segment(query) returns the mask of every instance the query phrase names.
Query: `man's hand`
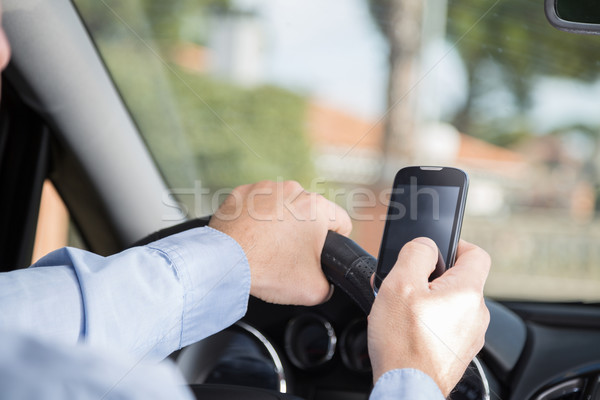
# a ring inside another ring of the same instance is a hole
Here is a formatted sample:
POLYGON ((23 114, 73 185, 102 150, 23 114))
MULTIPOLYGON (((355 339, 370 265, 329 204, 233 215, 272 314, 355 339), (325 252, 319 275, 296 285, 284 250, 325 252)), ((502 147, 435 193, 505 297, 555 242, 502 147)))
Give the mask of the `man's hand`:
POLYGON ((251 274, 251 294, 268 302, 284 304, 316 305, 326 300, 330 291, 330 287, 321 269, 320 258, 328 229, 347 236, 352 228, 350 218, 342 208, 315 193, 307 193, 296 181, 279 182, 264 181, 255 184, 240 186, 231 193, 211 219, 209 226, 227 234, 236 240, 245 251, 249 262, 251 274))
POLYGON ((446 397, 461 378, 469 363, 483 346, 485 332, 489 323, 489 313, 483 300, 483 287, 488 274, 491 262, 488 254, 476 246, 464 241, 460 242, 455 266, 433 281, 428 283, 428 278, 435 268, 439 253, 435 244, 431 239, 418 238, 404 246, 399 255, 396 265, 383 281, 369 316, 368 335, 369 352, 373 368, 374 382, 387 371, 398 368, 415 368, 427 373, 439 386, 446 397))

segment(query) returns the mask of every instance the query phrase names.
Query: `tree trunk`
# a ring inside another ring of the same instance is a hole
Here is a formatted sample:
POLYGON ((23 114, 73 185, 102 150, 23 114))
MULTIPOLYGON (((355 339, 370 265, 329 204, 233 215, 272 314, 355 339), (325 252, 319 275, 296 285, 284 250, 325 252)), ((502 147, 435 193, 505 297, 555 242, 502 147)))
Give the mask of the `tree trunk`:
POLYGON ((385 157, 385 170, 382 178, 387 179, 390 174, 395 172, 400 164, 412 163, 415 157, 416 143, 415 132, 416 126, 415 122, 417 93, 417 60, 421 47, 422 0, 387 0, 386 33, 390 46, 388 97, 388 109, 383 146, 385 157))
POLYGON ((459 132, 468 134, 472 134, 471 129, 472 110, 475 94, 476 83, 475 82, 475 68, 471 63, 467 67, 468 85, 468 89, 467 98, 464 104, 460 110, 455 116, 452 121, 452 125, 456 127, 459 132))

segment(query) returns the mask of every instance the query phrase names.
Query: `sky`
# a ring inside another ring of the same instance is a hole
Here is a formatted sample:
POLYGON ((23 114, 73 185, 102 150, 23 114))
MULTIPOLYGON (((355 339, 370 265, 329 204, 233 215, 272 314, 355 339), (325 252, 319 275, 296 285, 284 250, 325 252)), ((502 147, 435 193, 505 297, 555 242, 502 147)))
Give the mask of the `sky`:
POLYGON ((546 77, 537 79, 533 93, 533 105, 530 115, 533 124, 539 127, 541 133, 557 128, 573 125, 581 125, 600 126, 600 80, 594 83, 578 82, 571 79, 546 77))
POLYGON ((257 10, 263 21, 266 37, 266 74, 270 81, 310 95, 322 101, 361 115, 375 117, 385 109, 387 76, 387 44, 372 20, 365 0, 287 0, 283 1, 263 0, 238 0, 239 7, 257 10))
MULTIPOLYGON (((366 0, 288 0, 284 1, 264 0, 237 0, 236 3, 240 8, 257 12, 264 27, 266 40, 266 69, 265 74, 271 82, 308 94, 321 101, 357 115, 377 120, 386 112, 387 100, 388 60, 388 45, 372 18, 366 0)), ((455 113, 466 100, 467 80, 465 69, 458 52, 441 38, 434 38, 424 51, 419 71, 414 76, 414 89, 420 91, 419 116, 429 121, 455 113)))
MULTIPOLYGON (((388 46, 371 17, 366 0, 235 0, 241 9, 253 10, 259 14, 265 36, 265 77, 271 82, 310 96, 322 102, 366 118, 377 119, 386 111, 386 90, 388 70, 388 46)), ((455 47, 438 37, 423 52, 420 70, 415 77, 415 86, 420 91, 419 116, 426 120, 448 119, 464 104, 468 87, 466 69, 455 47)), ((536 133, 545 133, 559 126, 579 121, 600 126, 600 83, 589 85, 569 79, 545 78, 537 80, 532 93, 533 105, 527 117, 536 133)), ((494 76, 493 67, 486 72, 490 85, 489 93, 481 100, 490 117, 511 116, 517 112, 515 99, 503 88, 502 76, 494 76)))

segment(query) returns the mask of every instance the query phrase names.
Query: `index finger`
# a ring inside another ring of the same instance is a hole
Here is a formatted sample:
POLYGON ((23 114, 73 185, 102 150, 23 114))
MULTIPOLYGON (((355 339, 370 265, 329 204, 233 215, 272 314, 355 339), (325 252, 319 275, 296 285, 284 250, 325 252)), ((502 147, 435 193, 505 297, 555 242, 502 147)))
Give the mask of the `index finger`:
POLYGON ((327 220, 328 229, 336 232, 342 235, 347 236, 351 233, 352 229, 352 223, 350 218, 347 212, 342 207, 337 204, 333 202, 328 200, 321 196, 320 198, 325 202, 321 206, 325 208, 327 220))
POLYGON ((491 259, 488 253, 479 247, 471 243, 461 240, 458 247, 457 254, 457 258, 454 267, 450 268, 441 278, 446 275, 450 276, 458 276, 463 285, 467 285, 482 291, 490 270, 491 264, 491 259))

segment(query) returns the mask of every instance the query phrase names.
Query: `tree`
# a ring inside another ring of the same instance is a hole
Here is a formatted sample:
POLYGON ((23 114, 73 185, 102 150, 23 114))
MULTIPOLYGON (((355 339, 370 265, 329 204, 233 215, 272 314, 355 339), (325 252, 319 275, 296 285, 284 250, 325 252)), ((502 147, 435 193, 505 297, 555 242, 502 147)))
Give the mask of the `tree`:
MULTIPOLYGON (((200 0, 158 1, 144 0, 121 2, 110 2, 108 6, 94 0, 75 0, 93 36, 112 76, 147 144, 170 185, 176 188, 191 188, 200 180, 203 187, 215 189, 266 179, 292 179, 308 184, 313 173, 309 147, 304 130, 307 101, 304 97, 283 89, 267 85, 250 88, 236 86, 210 75, 183 69, 171 62, 172 47, 188 37, 181 37, 181 25, 193 14, 192 24, 202 24, 202 17, 217 9, 221 11, 230 3, 226 0, 200 0)), ((197 43, 203 40, 195 37, 197 43)))
POLYGON ((399 158, 404 162, 409 162, 414 158, 415 144, 414 136, 415 124, 415 101, 416 94, 413 89, 416 65, 415 61, 420 51, 421 39, 422 0, 369 0, 370 11, 379 27, 388 40, 390 50, 389 55, 388 102, 388 111, 385 116, 385 130, 383 147, 386 162, 391 158, 399 158))
MULTIPOLYGON (((599 70, 594 55, 600 53, 600 42, 596 37, 570 34, 554 29, 545 18, 542 1, 533 0, 448 0, 447 41, 458 50, 466 67, 468 76, 468 92, 466 101, 451 121, 460 131, 503 145, 508 145, 528 135, 532 128, 527 125, 525 115, 531 104, 531 95, 537 78, 544 76, 566 77, 590 82, 599 78, 599 70), (509 116, 491 121, 487 110, 481 110, 479 100, 490 92, 498 89, 507 90, 511 94, 516 112, 509 116), (501 72, 500 82, 491 82, 489 74, 490 65, 501 72)), ((388 40, 390 48, 390 62, 389 85, 384 148, 389 156, 400 155, 408 161, 413 148, 414 110, 411 90, 415 80, 411 70, 421 48, 420 34, 422 15, 421 0, 368 0, 371 14, 388 40)))
POLYGON ((490 131, 490 126, 487 122, 484 129, 477 124, 481 116, 476 115, 475 101, 490 90, 486 72, 490 65, 494 65, 501 71, 503 87, 509 90, 513 97, 519 114, 523 115, 531 105, 531 96, 537 77, 547 76, 566 77, 590 82, 597 79, 599 70, 596 64, 596 56, 600 51, 600 42, 594 37, 570 34, 556 30, 546 20, 543 9, 543 2, 536 0, 501 0, 497 2, 477 0, 449 0, 448 37, 450 43, 456 43, 468 72, 469 86, 467 100, 462 109, 454 118, 453 123, 459 130, 473 134, 492 141, 502 141, 501 136, 512 135, 516 138, 523 137, 514 131, 520 128, 513 123, 520 115, 512 115, 509 121, 499 121, 496 126, 497 132, 490 131))

